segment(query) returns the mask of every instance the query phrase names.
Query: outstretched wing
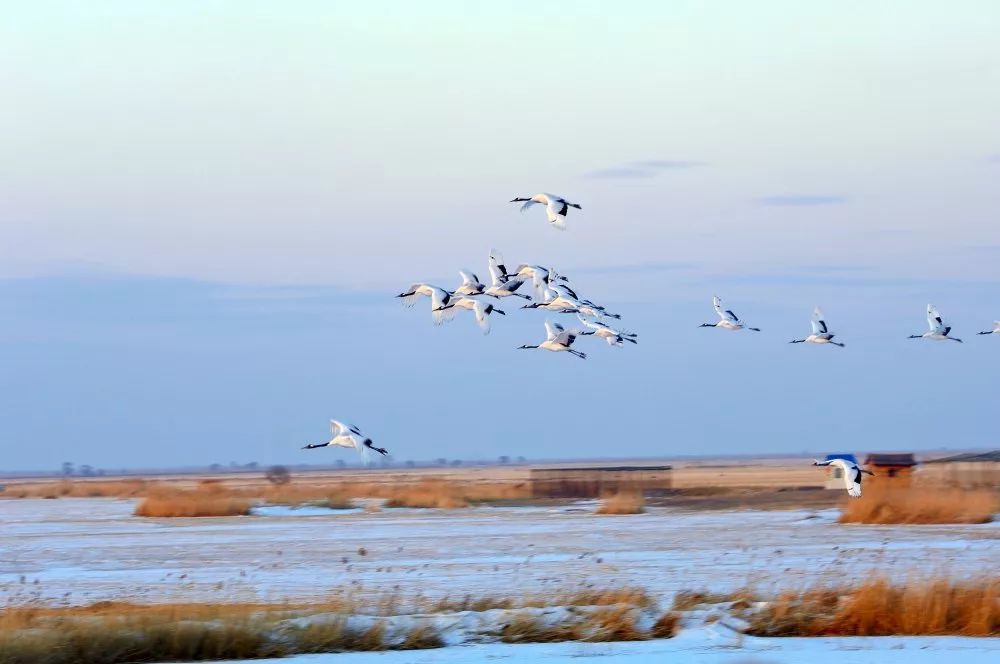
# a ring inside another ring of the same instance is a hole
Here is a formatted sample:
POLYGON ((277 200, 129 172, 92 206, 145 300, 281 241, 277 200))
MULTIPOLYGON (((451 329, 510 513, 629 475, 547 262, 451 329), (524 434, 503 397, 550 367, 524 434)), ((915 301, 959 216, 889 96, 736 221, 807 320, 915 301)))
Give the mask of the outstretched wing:
POLYGON ((413 283, 400 295, 403 305, 407 307, 412 307, 421 295, 420 290, 424 284, 420 283, 413 283))
POLYGON ((490 323, 488 313, 487 315, 485 304, 479 300, 474 300, 473 309, 476 321, 485 336, 490 333, 490 323))
POLYGON ((815 307, 811 321, 813 334, 828 334, 828 327, 823 314, 819 307, 815 307))
POLYGON ((507 279, 507 272, 501 255, 492 249, 489 256, 489 270, 491 277, 492 286, 499 286, 507 279))
POLYGON ((546 320, 545 322, 545 326, 547 334, 547 339, 551 340, 557 338, 559 334, 563 333, 564 329, 561 324, 546 320))
POLYGON ((565 230, 566 226, 565 220, 568 209, 568 204, 564 199, 551 195, 547 195, 548 199, 548 203, 546 206, 546 212, 548 220, 553 226, 561 230, 565 230))
POLYGON ((350 431, 350 427, 342 422, 332 419, 330 421, 330 429, 333 437, 337 437, 349 431, 350 431))
POLYGON ((567 331, 562 331, 554 337, 553 341, 558 344, 569 347, 573 344, 577 336, 576 330, 569 330, 567 331))
POLYGON ((927 319, 930 331, 937 334, 947 334, 947 329, 940 314, 932 304, 928 304, 927 309, 927 319))
POLYGON ((515 278, 500 283, 495 285, 503 289, 512 293, 516 291, 525 283, 525 279, 515 278))
POLYGON ((442 289, 438 288, 434 288, 431 297, 431 302, 432 320, 436 326, 453 319, 457 310, 456 307, 442 308, 451 302, 451 295, 442 289))
POLYGON ((603 328, 603 325, 596 321, 591 321, 585 318, 579 313, 576 313, 577 317, 584 326, 595 330, 599 330, 603 328))
POLYGON ((722 310, 722 300, 717 296, 713 296, 713 305, 716 312, 719 317, 724 320, 734 324, 738 324, 739 320, 735 313, 730 310, 722 310))
POLYGON ((840 470, 839 480, 851 497, 860 497, 860 471, 857 466, 842 459, 833 459, 822 462, 816 462, 817 465, 834 466, 840 470))
POLYGON ((856 466, 853 466, 848 468, 844 475, 847 486, 848 494, 852 497, 856 498, 861 496, 861 484, 862 472, 860 468, 856 466))
POLYGON ((470 271, 466 270, 459 270, 459 273, 463 281, 463 285, 467 286, 476 287, 480 286, 481 282, 476 274, 470 271))

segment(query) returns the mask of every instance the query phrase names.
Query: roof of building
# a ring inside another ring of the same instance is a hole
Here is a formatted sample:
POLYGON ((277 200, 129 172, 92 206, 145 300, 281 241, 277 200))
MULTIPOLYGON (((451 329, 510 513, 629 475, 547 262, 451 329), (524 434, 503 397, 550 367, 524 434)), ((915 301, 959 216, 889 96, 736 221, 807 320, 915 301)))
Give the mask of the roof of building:
POLYGON ((857 460, 854 454, 846 453, 834 453, 832 454, 827 454, 824 460, 828 461, 836 459, 840 459, 851 462, 856 464, 857 460))
POLYGON ((993 451, 982 453, 965 453, 929 461, 926 463, 961 462, 1000 462, 1000 450, 993 450, 993 451))
POLYGON ((913 466, 918 464, 913 453, 872 453, 867 456, 865 463, 866 465, 887 466, 913 466))
POLYGON ((612 471, 616 472, 621 471, 651 471, 672 470, 672 466, 668 465, 661 465, 657 466, 618 466, 614 467, 600 466, 559 467, 552 467, 532 468, 529 472, 566 471, 601 471, 603 472, 612 471))

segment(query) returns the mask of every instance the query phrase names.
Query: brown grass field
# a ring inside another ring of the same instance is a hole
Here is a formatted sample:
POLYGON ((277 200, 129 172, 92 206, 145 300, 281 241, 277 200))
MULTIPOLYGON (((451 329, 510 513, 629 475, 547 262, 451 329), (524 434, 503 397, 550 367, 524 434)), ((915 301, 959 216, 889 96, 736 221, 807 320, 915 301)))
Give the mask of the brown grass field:
POLYGON ((1000 635, 1000 579, 993 577, 957 581, 942 577, 898 583, 875 577, 856 586, 816 585, 751 604, 749 590, 720 596, 691 592, 678 595, 671 610, 658 610, 656 599, 637 589, 589 590, 522 597, 465 597, 461 600, 340 595, 315 603, 136 604, 108 601, 80 607, 8 606, 0 615, 0 664, 122 664, 129 662, 196 661, 227 658, 247 659, 309 653, 431 648, 443 646, 442 636, 425 619, 406 622, 402 633, 391 625, 391 617, 505 609, 512 611, 498 626, 494 637, 508 643, 572 641, 632 641, 675 636, 686 612, 706 608, 743 617, 750 623, 746 633, 761 636, 1000 635), (556 623, 531 610, 545 607, 575 607, 556 623), (640 627, 640 615, 656 618, 649 628, 640 627), (348 615, 369 615, 365 622, 348 623, 348 615))
MULTIPOLYGON (((143 498, 135 514, 153 517, 225 516, 246 514, 253 504, 316 505, 338 509, 357 506, 356 499, 379 499, 384 507, 455 509, 482 503, 538 503, 532 496, 527 467, 496 466, 461 468, 377 469, 302 472, 294 475, 290 484, 272 484, 260 473, 205 477, 192 475, 151 478, 32 480, 12 480, 0 498, 35 498, 86 497, 143 498)), ((709 465, 694 463, 677 464, 673 472, 673 490, 664 495, 645 497, 645 505, 697 510, 714 509, 781 509, 845 507, 842 523, 978 523, 989 520, 997 508, 996 495, 987 490, 964 491, 941 489, 922 491, 918 474, 913 490, 889 489, 874 482, 868 485, 862 499, 848 501, 841 491, 823 490, 825 472, 795 459, 709 465)), ((626 497, 605 500, 601 514, 630 513, 626 497)), ((366 506, 375 511, 377 502, 366 506)))
POLYGON ((227 658, 248 659, 310 653, 432 648, 444 645, 439 634, 428 623, 414 623, 401 638, 389 639, 383 617, 406 613, 425 614, 496 609, 516 610, 557 606, 595 607, 570 625, 541 627, 529 616, 515 616, 510 625, 501 629, 501 639, 512 641, 584 640, 605 641, 650 638, 635 630, 635 611, 648 607, 653 600, 642 591, 628 588, 546 593, 515 598, 467 597, 460 599, 387 596, 366 599, 350 594, 337 595, 321 602, 292 604, 228 603, 136 604, 121 602, 103 602, 81 607, 11 606, 0 613, 0 664, 119 664, 130 662, 197 661, 227 658), (361 613, 377 617, 370 625, 361 628, 348 626, 346 616, 361 613), (286 620, 311 617, 319 618, 304 625, 286 620))
POLYGON ((839 519, 840 523, 886 524, 973 524, 990 522, 998 507, 997 494, 989 490, 929 489, 920 485, 904 488, 887 487, 874 482, 863 493, 862 498, 848 501, 839 519))

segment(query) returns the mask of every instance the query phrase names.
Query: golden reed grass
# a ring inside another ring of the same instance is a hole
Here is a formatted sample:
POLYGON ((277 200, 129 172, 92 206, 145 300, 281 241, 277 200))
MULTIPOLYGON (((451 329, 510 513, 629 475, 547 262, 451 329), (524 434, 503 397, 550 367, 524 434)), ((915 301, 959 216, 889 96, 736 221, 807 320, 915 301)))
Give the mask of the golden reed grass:
POLYGON ((644 497, 640 491, 620 491, 604 498, 596 511, 597 514, 610 515, 622 515, 643 513, 645 509, 644 497))
POLYGON ((152 492, 138 503, 135 510, 136 516, 149 517, 212 517, 249 515, 252 501, 229 493, 222 488, 206 485, 193 490, 171 489, 160 489, 152 492))
POLYGON ((945 578, 933 578, 902 583, 893 583, 884 578, 874 578, 853 587, 832 587, 819 586, 782 594, 753 615, 748 633, 759 636, 822 636, 954 635, 975 636, 1000 636, 1000 579, 986 578, 957 581, 945 578))
POLYGON ((632 640, 650 637, 635 625, 639 610, 650 607, 654 600, 641 589, 572 590, 517 597, 465 597, 461 602, 394 595, 373 597, 350 591, 334 594, 324 601, 295 603, 216 603, 136 604, 125 602, 99 602, 88 606, 56 607, 40 605, 8 606, 0 614, 0 664, 121 664, 127 662, 193 661, 217 659, 247 659, 311 653, 430 648, 443 646, 443 638, 428 621, 418 621, 391 640, 386 636, 386 616, 437 613, 504 608, 516 611, 500 635, 508 641, 595 640, 632 640), (516 612, 551 606, 588 607, 594 610, 575 613, 564 625, 548 625, 534 617, 516 612), (372 617, 361 627, 349 627, 347 617, 362 614, 372 617))
POLYGON ((125 498, 135 497, 143 494, 151 484, 147 481, 141 478, 135 479, 102 481, 98 480, 72 480, 66 479, 55 482, 21 483, 9 485, 0 497, 13 498, 48 498, 71 497, 102 497, 125 498))
POLYGON ((991 521, 997 509, 997 494, 989 490, 938 489, 925 486, 899 487, 880 486, 877 482, 866 488, 861 498, 849 500, 839 519, 840 523, 885 524, 966 524, 985 523, 991 521))
POLYGON ((29 482, 11 485, 0 497, 11 498, 107 497, 122 498, 143 498, 136 510, 136 515, 161 517, 224 516, 247 514, 251 505, 258 503, 292 505, 308 504, 336 508, 351 508, 355 498, 384 499, 386 507, 403 507, 448 509, 465 507, 479 503, 530 499, 530 486, 524 481, 482 481, 431 479, 420 479, 404 482, 373 482, 324 480, 296 482, 276 485, 263 481, 205 479, 199 480, 186 479, 150 481, 134 479, 100 481, 80 480, 64 480, 57 482, 29 482))
POLYGON ((335 508, 353 507, 353 498, 384 498, 386 507, 403 507, 449 509, 466 507, 474 503, 518 499, 528 495, 526 484, 498 483, 483 484, 438 480, 423 480, 417 482, 402 484, 376 483, 356 483, 290 484, 262 487, 229 487, 219 482, 203 481, 193 489, 182 489, 159 487, 152 489, 136 510, 137 515, 155 517, 227 516, 248 514, 253 503, 258 501, 274 504, 312 504, 335 508))
POLYGON ((407 631, 400 640, 389 642, 386 638, 384 620, 376 619, 367 628, 349 627, 344 616, 331 616, 330 611, 344 611, 350 604, 338 601, 309 607, 284 605, 237 604, 198 604, 144 605, 104 602, 86 607, 60 608, 29 607, 7 608, 0 616, 0 664, 119 664, 145 662, 254 659, 312 653, 440 647, 444 642, 431 626, 419 623, 407 631), (287 622, 289 618, 306 617, 326 612, 320 620, 303 623, 287 622))

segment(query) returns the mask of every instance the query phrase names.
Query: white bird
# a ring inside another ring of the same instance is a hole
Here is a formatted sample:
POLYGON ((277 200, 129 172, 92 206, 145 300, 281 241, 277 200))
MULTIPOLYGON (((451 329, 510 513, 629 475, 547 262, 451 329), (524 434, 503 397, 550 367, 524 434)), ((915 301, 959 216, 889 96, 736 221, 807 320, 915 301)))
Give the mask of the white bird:
POLYGON ((841 478, 845 488, 850 496, 857 498, 861 496, 862 474, 875 475, 872 472, 859 467, 856 463, 843 459, 831 459, 823 461, 815 460, 813 466, 834 466, 840 468, 841 472, 841 478))
POLYGON ((566 351, 582 359, 586 359, 586 354, 582 352, 571 349, 571 346, 579 335, 594 334, 591 332, 582 332, 575 330, 565 330, 562 325, 548 321, 545 322, 547 337, 545 341, 536 345, 521 345, 518 349, 544 349, 549 351, 558 352, 566 351))
POLYGON ((995 334, 1000 335, 1000 321, 994 321, 992 330, 984 331, 977 333, 980 335, 984 335, 995 334))
POLYGON ((527 280, 531 278, 535 301, 543 301, 545 290, 551 282, 560 280, 565 281, 567 278, 556 275, 554 271, 539 265, 530 265, 522 264, 517 267, 513 276, 527 280))
POLYGON ((565 282, 565 278, 562 278, 564 283, 549 282, 549 288, 553 290, 576 303, 575 306, 580 309, 587 309, 596 310, 600 314, 595 314, 584 311, 585 315, 597 318, 604 316, 620 319, 621 315, 609 313, 605 307, 597 304, 588 299, 582 298, 565 282))
POLYGON ((451 295, 469 296, 478 295, 483 293, 486 287, 479 280, 478 276, 473 272, 466 270, 460 270, 459 273, 462 279, 462 283, 451 295))
POLYGON ((603 308, 588 301, 582 302, 575 297, 575 292, 563 285, 552 284, 544 290, 542 301, 532 303, 522 306, 522 309, 530 309, 541 308, 560 313, 574 313, 581 314, 594 318, 599 318, 606 316, 617 319, 622 317, 618 314, 609 313, 603 308))
POLYGON ((823 315, 818 306, 814 310, 811 322, 813 333, 804 339, 793 340, 788 343, 802 343, 806 342, 820 344, 831 344, 844 348, 845 344, 832 341, 835 335, 829 332, 823 315))
POLYGON ((582 207, 578 204, 572 203, 561 197, 548 193, 540 193, 527 198, 518 197, 509 202, 521 202, 525 203, 521 207, 522 212, 527 209, 536 204, 541 204, 546 206, 546 212, 548 220, 552 226, 560 230, 566 230, 566 225, 565 221, 569 206, 580 210, 582 207))
POLYGON ((732 310, 723 310, 721 299, 717 296, 713 296, 713 303, 715 310, 720 319, 717 323, 703 323, 699 327, 713 327, 730 330, 734 330, 748 329, 753 331, 760 332, 760 328, 751 327, 747 327, 732 310))
POLYGON ((593 334, 598 337, 605 339, 609 345, 613 346, 622 347, 626 341, 637 344, 637 334, 612 328, 598 320, 591 321, 585 318, 578 313, 577 317, 584 326, 593 330, 593 334))
POLYGON ((526 278, 521 278, 508 274, 507 270, 502 257, 497 251, 491 250, 489 258, 489 269, 492 285, 483 292, 487 295, 497 298, 510 297, 517 297, 530 300, 531 296, 515 292, 526 282, 526 278))
POLYGON ((420 296, 428 296, 431 300, 432 319, 435 325, 439 325, 451 319, 454 314, 454 309, 444 308, 450 303, 452 294, 442 288, 424 283, 414 283, 404 292, 395 296, 402 299, 405 307, 412 307, 420 296))
POLYGON ((929 328, 929 332, 919 335, 910 335, 909 339, 924 338, 939 341, 950 340, 962 343, 961 339, 949 336, 949 334, 952 328, 945 325, 940 315, 937 310, 932 304, 927 304, 927 319, 929 328))
POLYGON ((367 461, 367 450, 372 450, 384 456, 388 454, 387 449, 375 447, 372 440, 362 433, 358 427, 345 424, 339 421, 331 419, 330 424, 332 438, 328 441, 316 444, 308 444, 301 449, 314 449, 329 446, 333 446, 356 449, 367 461))
POLYGON ((489 315, 495 313, 505 316, 505 312, 499 309, 495 308, 493 304, 484 302, 467 297, 461 297, 453 300, 448 304, 444 306, 445 310, 457 308, 469 310, 474 312, 477 323, 482 330, 484 335, 489 334, 490 330, 489 315))

